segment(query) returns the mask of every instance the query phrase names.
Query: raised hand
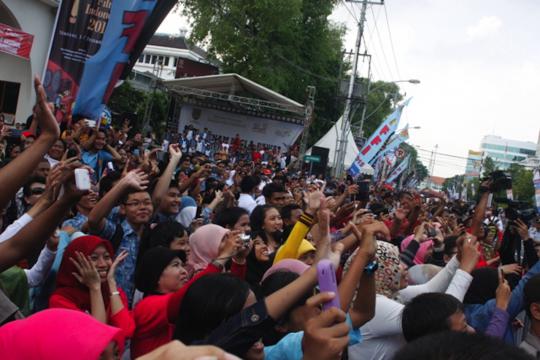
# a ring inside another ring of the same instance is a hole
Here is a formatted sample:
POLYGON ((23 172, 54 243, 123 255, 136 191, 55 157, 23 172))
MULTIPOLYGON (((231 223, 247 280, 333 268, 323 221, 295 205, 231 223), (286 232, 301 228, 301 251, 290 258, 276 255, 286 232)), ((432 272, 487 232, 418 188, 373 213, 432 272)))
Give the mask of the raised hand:
POLYGON ((169 153, 171 160, 180 160, 182 156, 182 153, 180 149, 179 144, 170 144, 169 147, 169 153))
POLYGON ((517 275, 521 275, 523 270, 523 269, 519 264, 515 263, 511 264, 508 264, 500 266, 499 268, 504 274, 508 274, 512 273, 517 275))
POLYGON ((311 215, 313 215, 317 212, 321 205, 321 200, 324 199, 324 194, 320 191, 315 191, 308 193, 304 193, 304 201, 307 205, 307 207, 306 212, 311 215))
POLYGON ((506 311, 512 294, 511 289, 507 281, 504 277, 504 274, 501 268, 498 274, 499 276, 499 284, 496 290, 496 307, 502 310, 506 311))
POLYGON ((229 258, 235 255, 242 249, 243 245, 241 238, 242 231, 237 230, 233 230, 226 233, 220 245, 218 257, 220 259, 225 258, 229 258))
MULTIPOLYGON (((323 312, 307 321, 302 342, 302 347, 304 351, 304 360, 319 359, 340 359, 342 354, 347 348, 349 340, 348 334, 349 332, 349 326, 345 323, 346 315, 342 310, 333 307, 328 310, 323 312)), ((332 299, 336 295, 332 293, 326 292, 315 295, 307 300, 306 305, 315 309, 332 299)))
POLYGON ((36 76, 34 80, 34 84, 36 95, 36 109, 35 111, 36 119, 41 130, 42 131, 41 136, 46 136, 50 137, 55 140, 60 136, 60 130, 57 123, 56 119, 51 110, 48 103, 45 91, 39 78, 36 76))
POLYGON ((91 289, 96 290, 101 289, 101 280, 98 272, 96 268, 90 259, 84 256, 85 255, 77 251, 76 255, 76 259, 69 258, 74 265, 77 269, 77 273, 72 273, 75 278, 82 284, 91 289))
POLYGON ((113 285, 116 286, 115 275, 115 274, 117 267, 129 254, 127 250, 123 250, 115 259, 112 264, 107 274, 107 280, 109 284, 109 285, 113 285))
POLYGON ((127 175, 121 180, 124 185, 135 190, 139 191, 143 191, 147 189, 149 181, 148 176, 145 172, 139 169, 135 169, 127 173, 127 175))
POLYGON ((515 227, 522 240, 527 240, 529 237, 529 233, 527 225, 520 219, 518 219, 514 222, 515 226, 515 227))
POLYGON ((362 233, 377 235, 384 237, 385 240, 390 241, 391 237, 390 232, 388 228, 383 222, 379 221, 373 221, 373 222, 366 225, 362 226, 362 233))
POLYGON ((458 252, 457 256, 460 263, 460 269, 469 273, 471 273, 475 268, 479 258, 479 253, 477 243, 477 239, 474 235, 466 234, 458 241, 458 252))

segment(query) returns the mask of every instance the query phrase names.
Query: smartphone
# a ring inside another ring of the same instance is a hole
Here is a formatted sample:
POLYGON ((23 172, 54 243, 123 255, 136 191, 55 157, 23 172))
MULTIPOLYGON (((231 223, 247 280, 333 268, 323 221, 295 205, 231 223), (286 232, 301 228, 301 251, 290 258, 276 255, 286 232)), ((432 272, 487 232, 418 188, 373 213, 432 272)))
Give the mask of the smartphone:
POLYGON ((87 169, 81 168, 79 169, 75 169, 74 173, 76 186, 78 190, 90 190, 91 186, 91 183, 89 173, 87 169))
POLYGON ((337 285, 336 274, 335 269, 333 265, 330 261, 325 259, 320 261, 317 265, 317 271, 319 288, 321 292, 331 292, 335 293, 335 297, 330 301, 324 304, 323 305, 323 310, 327 310, 333 307, 341 308, 337 285))

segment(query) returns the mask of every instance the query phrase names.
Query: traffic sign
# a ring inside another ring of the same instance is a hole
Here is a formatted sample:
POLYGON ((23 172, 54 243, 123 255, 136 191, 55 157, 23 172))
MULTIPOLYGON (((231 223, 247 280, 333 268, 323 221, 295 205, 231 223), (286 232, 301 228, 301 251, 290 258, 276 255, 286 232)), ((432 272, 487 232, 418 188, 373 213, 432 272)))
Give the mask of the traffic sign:
POLYGON ((321 162, 321 157, 318 155, 306 155, 304 158, 305 163, 306 162, 319 163, 321 162))

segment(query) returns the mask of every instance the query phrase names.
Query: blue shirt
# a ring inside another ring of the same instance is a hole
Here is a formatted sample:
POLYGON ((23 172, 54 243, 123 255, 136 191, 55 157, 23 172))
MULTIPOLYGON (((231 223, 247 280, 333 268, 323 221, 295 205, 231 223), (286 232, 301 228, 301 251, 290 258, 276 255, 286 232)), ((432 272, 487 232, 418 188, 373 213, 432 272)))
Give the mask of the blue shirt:
MULTIPOLYGON (((492 299, 483 304, 464 304, 464 311, 468 324, 472 326, 477 332, 484 333, 490 323, 496 304, 496 299, 492 299)), ((523 294, 524 286, 529 279, 535 275, 540 273, 540 261, 538 261, 525 275, 514 289, 512 292, 507 311, 509 315, 509 319, 513 319, 524 309, 523 294)), ((512 331, 512 326, 508 326, 504 336, 504 341, 511 344, 515 343, 512 331)))
MULTIPOLYGON (((117 267, 115 277, 118 285, 126 293, 130 307, 132 302, 135 289, 134 281, 135 277, 135 271, 139 249, 140 239, 138 235, 133 229, 127 220, 123 220, 119 226, 121 226, 123 231, 123 236, 117 249, 116 256, 124 250, 128 250, 128 255, 117 267)), ((105 239, 111 240, 116 232, 117 224, 106 219, 105 226, 99 234, 99 236, 105 239)))
POLYGON ((113 160, 113 156, 108 152, 104 150, 100 150, 96 152, 83 151, 81 159, 84 164, 89 166, 95 171, 94 176, 96 180, 100 180, 104 166, 109 162, 113 160))
POLYGON ((87 216, 80 214, 82 213, 77 213, 77 215, 67 220, 62 224, 62 228, 70 226, 78 231, 81 231, 82 227, 87 220, 87 216))
MULTIPOLYGON (((298 332, 290 333, 284 337, 276 344, 272 346, 268 346, 264 348, 265 360, 300 360, 303 358, 302 341, 304 333, 302 330, 298 332)), ((349 335, 349 346, 351 346, 360 343, 362 339, 361 333, 358 328, 354 329, 349 314, 347 314, 346 321, 350 328, 349 335)))

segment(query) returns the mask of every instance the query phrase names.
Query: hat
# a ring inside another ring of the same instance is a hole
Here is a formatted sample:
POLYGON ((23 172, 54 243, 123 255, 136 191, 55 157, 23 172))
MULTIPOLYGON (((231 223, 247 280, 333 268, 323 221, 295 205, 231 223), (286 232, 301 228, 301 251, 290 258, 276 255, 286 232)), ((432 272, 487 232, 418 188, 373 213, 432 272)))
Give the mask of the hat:
POLYGON ((296 257, 298 259, 307 253, 311 251, 316 251, 316 249, 312 243, 305 239, 303 239, 299 247, 297 252, 296 257))
POLYGON ((137 289, 145 294, 156 293, 156 289, 163 270, 169 265, 174 258, 180 257, 178 253, 168 248, 159 246, 150 249, 145 252, 136 272, 135 283, 137 289))

